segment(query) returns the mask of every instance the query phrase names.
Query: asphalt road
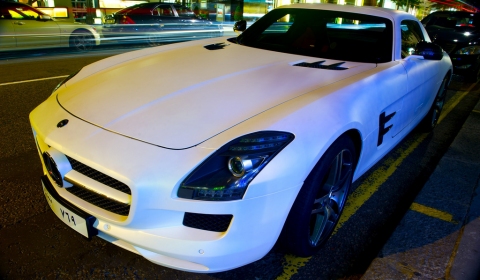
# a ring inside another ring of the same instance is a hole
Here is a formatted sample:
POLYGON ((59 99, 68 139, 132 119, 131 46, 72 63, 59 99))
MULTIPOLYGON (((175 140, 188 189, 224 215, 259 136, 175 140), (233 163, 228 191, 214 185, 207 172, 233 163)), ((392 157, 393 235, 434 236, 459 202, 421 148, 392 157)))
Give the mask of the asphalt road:
MULTIPOLYGON (((390 153, 369 172, 354 184, 354 188, 345 217, 338 229, 322 250, 312 258, 304 259, 286 255, 274 249, 259 261, 231 271, 213 274, 195 274, 173 270, 153 264, 139 256, 96 238, 88 241, 61 222, 49 208, 42 191, 40 180, 42 171, 28 119, 29 112, 48 97, 61 78, 44 79, 71 74, 83 66, 108 56, 129 50, 125 48, 120 50, 104 50, 83 54, 53 53, 31 55, 25 53, 19 58, 0 58, 0 279, 108 279, 112 278, 153 279, 359 279, 397 225, 453 140, 470 112, 479 99, 480 91, 478 86, 466 83, 457 77, 451 84, 447 97, 447 104, 451 109, 434 131, 425 137, 420 131, 414 131, 394 150, 390 153), (454 101, 468 89, 469 93, 463 96, 455 106, 454 101), (368 195, 361 195, 365 188, 368 195)), ((434 228, 435 234, 440 237, 444 234, 442 228, 434 228)))

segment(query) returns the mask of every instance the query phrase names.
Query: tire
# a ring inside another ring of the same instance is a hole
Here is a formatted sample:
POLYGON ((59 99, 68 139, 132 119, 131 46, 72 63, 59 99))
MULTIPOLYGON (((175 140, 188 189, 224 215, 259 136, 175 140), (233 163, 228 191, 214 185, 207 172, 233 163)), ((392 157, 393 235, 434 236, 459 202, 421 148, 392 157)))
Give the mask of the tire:
POLYGON ((425 132, 429 132, 433 130, 436 126, 445 103, 446 95, 446 86, 448 79, 446 76, 443 80, 432 105, 429 111, 422 121, 421 120, 420 126, 421 130, 425 132))
POLYGON ((280 248, 288 252, 301 257, 307 257, 311 256, 319 250, 325 243, 331 235, 339 219, 345 205, 346 200, 351 187, 353 174, 357 163, 357 153, 353 141, 347 135, 343 135, 331 145, 311 172, 307 178, 294 203, 284 226, 279 241, 280 248))
POLYGON ((162 38, 160 35, 159 31, 154 29, 149 29, 147 32, 147 44, 152 47, 159 46, 163 45, 162 38))
POLYGON ((75 30, 70 37, 69 44, 71 48, 73 48, 78 51, 88 51, 92 49, 94 44, 94 37, 89 31, 85 30, 75 30))

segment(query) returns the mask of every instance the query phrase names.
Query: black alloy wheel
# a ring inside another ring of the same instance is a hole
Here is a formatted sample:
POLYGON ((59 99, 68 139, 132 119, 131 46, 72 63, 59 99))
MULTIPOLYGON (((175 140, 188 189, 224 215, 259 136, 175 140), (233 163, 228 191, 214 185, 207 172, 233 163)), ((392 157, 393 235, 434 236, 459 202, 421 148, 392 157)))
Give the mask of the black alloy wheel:
POLYGON ((351 187, 353 175, 357 161, 357 155, 354 143, 346 134, 339 137, 325 153, 307 178, 294 203, 288 217, 279 240, 280 246, 289 252, 302 257, 307 257, 312 255, 320 249, 332 234, 342 212, 351 187))
POLYGON ((71 48, 73 48, 78 51, 88 51, 92 49, 94 44, 94 37, 89 31, 85 30, 75 30, 70 37, 70 41, 69 44, 71 48))
POLYGON ((441 85, 437 93, 434 101, 429 111, 422 121, 420 125, 422 130, 426 132, 430 132, 435 128, 437 124, 445 103, 446 95, 447 90, 446 87, 448 80, 447 76, 443 80, 441 85))

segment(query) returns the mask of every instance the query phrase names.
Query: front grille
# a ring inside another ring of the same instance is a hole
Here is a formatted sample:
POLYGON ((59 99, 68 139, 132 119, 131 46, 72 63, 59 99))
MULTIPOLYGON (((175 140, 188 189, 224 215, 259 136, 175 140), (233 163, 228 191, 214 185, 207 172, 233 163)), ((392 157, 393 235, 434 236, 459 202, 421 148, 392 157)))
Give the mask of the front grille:
MULTIPOLYGON (((113 200, 105 196, 82 186, 74 185, 72 187, 64 188, 69 192, 74 195, 87 202, 105 210, 123 216, 128 216, 130 208, 130 205, 113 200)), ((96 181, 126 194, 131 195, 131 190, 127 185, 111 177, 84 164, 68 156, 66 156, 72 167, 72 169, 96 181)))
POLYGON ((110 199, 102 195, 96 193, 84 188, 75 185, 65 189, 69 192, 83 200, 96 206, 103 209, 116 214, 124 216, 128 216, 130 208, 130 206, 110 199))
POLYGON ((233 215, 218 215, 204 214, 192 213, 186 212, 184 216, 183 225, 188 227, 217 232, 225 232, 228 228, 233 217, 233 215))
POLYGON ((70 163, 72 167, 72 169, 86 176, 103 184, 127 194, 131 195, 131 191, 129 187, 125 184, 111 177, 92 168, 68 156, 66 156, 70 163))

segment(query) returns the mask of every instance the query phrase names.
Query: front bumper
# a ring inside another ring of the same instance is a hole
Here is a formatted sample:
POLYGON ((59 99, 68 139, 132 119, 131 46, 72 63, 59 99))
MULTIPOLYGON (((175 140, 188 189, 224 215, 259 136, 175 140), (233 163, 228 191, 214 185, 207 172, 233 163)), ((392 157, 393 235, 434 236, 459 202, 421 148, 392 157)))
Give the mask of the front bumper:
POLYGON ((480 65, 480 55, 459 55, 451 54, 450 57, 452 61, 454 72, 455 74, 462 75, 469 75, 478 72, 480 65))
MULTIPOLYGON (((201 273, 219 272, 235 268, 256 261, 268 253, 275 243, 283 224, 285 213, 279 205, 291 205, 300 186, 270 195, 243 201, 229 202, 233 218, 226 232, 216 232, 197 229, 181 225, 174 225, 158 228, 135 228, 111 222, 100 217, 96 219, 60 195, 58 191, 59 187, 53 185, 49 177, 45 175, 42 178, 42 182, 48 191, 57 201, 71 210, 75 209, 77 214, 92 219, 91 227, 93 236, 97 236, 122 248, 142 256, 153 263, 168 267, 185 271, 201 273)), ((186 203, 201 204, 206 202, 191 201, 186 203)), ((172 220, 182 213, 172 213, 172 220)))
POLYGON ((176 269, 193 272, 219 272, 242 266, 262 258, 274 246, 303 181, 292 175, 300 173, 296 170, 290 167, 293 152, 286 147, 251 183, 243 200, 227 201, 201 201, 179 198, 176 193, 183 179, 211 154, 218 146, 196 147, 180 150, 170 150, 132 139, 95 126, 71 115, 60 107, 54 94, 30 113, 30 117, 33 133, 44 172, 52 186, 51 193, 58 197, 60 202, 65 201, 97 220, 91 226, 99 232, 97 236, 144 257, 157 264, 176 269), (226 227, 217 231, 186 223, 184 218, 188 215, 213 217, 222 216, 232 217, 226 227), (50 159, 42 156, 44 152, 50 153, 52 161, 67 167, 61 171, 60 178, 64 180, 62 188, 51 177, 43 161, 50 159), (74 188, 83 189, 89 196, 80 195, 74 188), (125 210, 117 211, 119 204, 127 205, 125 210), (64 120, 68 120, 68 125, 58 126, 64 120))

